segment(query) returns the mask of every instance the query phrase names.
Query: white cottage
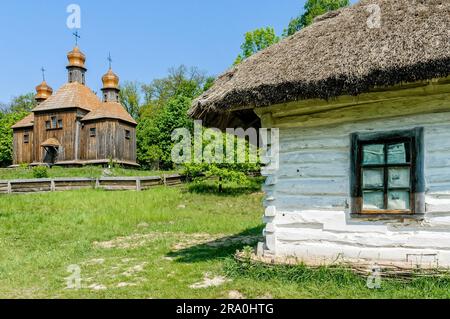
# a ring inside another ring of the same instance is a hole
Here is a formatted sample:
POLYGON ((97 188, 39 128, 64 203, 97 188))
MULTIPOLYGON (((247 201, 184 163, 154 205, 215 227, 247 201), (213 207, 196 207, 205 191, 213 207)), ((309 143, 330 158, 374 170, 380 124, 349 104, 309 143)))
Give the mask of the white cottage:
POLYGON ((373 262, 429 267, 440 266, 450 267, 450 0, 365 0, 353 6, 321 16, 311 26, 249 58, 220 77, 211 89, 195 101, 190 113, 211 127, 252 127, 279 128, 279 170, 264 173, 270 176, 265 186, 265 255, 281 257, 294 256, 307 263, 330 263, 338 261, 373 262))

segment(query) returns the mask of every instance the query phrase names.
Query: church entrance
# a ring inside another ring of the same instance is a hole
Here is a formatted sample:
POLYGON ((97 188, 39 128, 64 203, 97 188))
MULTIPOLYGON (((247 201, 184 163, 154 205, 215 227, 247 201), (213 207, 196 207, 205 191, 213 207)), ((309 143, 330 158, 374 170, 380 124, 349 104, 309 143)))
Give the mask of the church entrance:
POLYGON ((57 162, 58 158, 59 149, 61 145, 60 145, 59 141, 54 138, 50 138, 40 145, 42 146, 44 150, 43 159, 43 163, 45 163, 51 165, 55 164, 57 162))
POLYGON ((44 146, 45 153, 43 162, 47 164, 52 165, 56 163, 58 152, 58 147, 50 146, 46 146, 45 148, 44 146))

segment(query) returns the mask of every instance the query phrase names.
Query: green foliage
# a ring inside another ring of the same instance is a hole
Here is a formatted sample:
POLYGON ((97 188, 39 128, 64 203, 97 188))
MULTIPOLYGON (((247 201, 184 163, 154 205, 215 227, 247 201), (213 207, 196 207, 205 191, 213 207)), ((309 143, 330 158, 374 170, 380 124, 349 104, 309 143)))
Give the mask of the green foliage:
POLYGON ((8 166, 12 164, 13 148, 13 131, 11 127, 16 123, 25 117, 28 114, 24 112, 17 112, 15 113, 9 112, 5 113, 0 113, 0 166, 3 167, 8 166))
POLYGON ((0 167, 8 166, 12 164, 13 148, 13 131, 11 127, 26 116, 28 115, 29 111, 33 109, 36 105, 33 92, 27 94, 21 95, 13 98, 11 102, 7 105, 1 105, 0 116, 0 167))
POLYGON ((349 6, 350 2, 349 0, 308 0, 304 7, 304 13, 299 16, 295 18, 291 19, 287 28, 283 31, 283 36, 288 36, 292 35, 299 30, 308 26, 313 23, 314 19, 318 16, 322 15, 330 11, 333 11, 343 7, 349 6))
POLYGON ((151 84, 142 86, 145 104, 141 107, 139 123, 137 129, 137 152, 138 162, 145 168, 152 168, 173 169, 174 165, 171 160, 171 151, 174 143, 171 139, 172 131, 178 128, 187 128, 192 131, 193 121, 188 116, 188 111, 193 99, 210 87, 214 79, 207 76, 196 68, 188 68, 185 66, 169 69, 169 75, 165 78, 154 80, 151 84))
POLYGON ((239 277, 248 277, 257 280, 271 280, 275 279, 284 282, 292 282, 302 284, 310 282, 319 283, 324 283, 335 282, 341 285, 352 285, 361 289, 365 289, 366 279, 358 276, 351 272, 351 270, 341 267, 320 267, 317 269, 310 268, 302 264, 296 265, 274 265, 257 262, 251 260, 248 255, 254 252, 244 249, 243 257, 243 261, 237 261, 232 258, 228 258, 225 263, 225 271, 229 276, 234 278, 239 277))
POLYGON ((136 120, 138 119, 139 115, 140 106, 140 102, 141 98, 140 99, 139 84, 136 82, 125 82, 120 91, 119 99, 121 103, 126 109, 131 116, 136 120))
POLYGON ((262 50, 270 46, 275 43, 277 43, 280 39, 276 34, 274 29, 271 27, 265 27, 267 28, 262 28, 246 33, 244 37, 244 41, 241 47, 241 52, 235 60, 234 65, 241 63, 245 59, 249 57, 257 52, 262 50))
POLYGON ((13 98, 9 106, 9 111, 13 113, 18 113, 29 112, 38 105, 35 99, 35 94, 33 93, 28 93, 13 98))
MULTIPOLYGON (((227 152, 234 152, 234 162, 228 163, 224 160, 223 163, 209 163, 204 161, 200 163, 193 162, 184 164, 184 174, 196 183, 195 190, 198 190, 202 188, 201 186, 207 184, 216 186, 215 188, 219 193, 223 192, 225 188, 233 188, 237 185, 241 188, 253 188, 254 184, 254 180, 248 176, 251 174, 260 170, 260 162, 253 163, 250 159, 250 151, 255 148, 249 144, 248 141, 244 141, 245 147, 243 151, 246 154, 239 154, 242 150, 237 147, 239 139, 240 138, 223 133, 222 135, 223 141, 223 149, 224 159, 227 152), (232 150, 227 149, 227 139, 232 139, 234 143, 232 150), (245 158, 245 161, 241 163, 237 159, 241 156, 245 158)), ((203 151, 210 142, 204 139, 203 140, 203 151)))
POLYGON ((48 178, 49 176, 48 170, 46 166, 36 166, 32 168, 33 173, 33 177, 36 178, 48 178))

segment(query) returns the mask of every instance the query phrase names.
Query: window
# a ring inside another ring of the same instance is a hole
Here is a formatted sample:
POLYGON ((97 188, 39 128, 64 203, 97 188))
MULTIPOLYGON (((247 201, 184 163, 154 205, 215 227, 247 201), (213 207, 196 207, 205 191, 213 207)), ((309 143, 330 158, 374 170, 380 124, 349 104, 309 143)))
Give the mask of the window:
POLYGON ((59 129, 63 128, 63 121, 62 120, 58 120, 58 128, 61 128, 59 129))
POLYGON ((359 134, 352 134, 352 176, 351 180, 352 196, 352 212, 358 214, 416 214, 424 213, 423 195, 424 189, 423 162, 423 128, 418 128, 413 130, 359 134))
POLYGON ((96 128, 90 128, 90 137, 96 137, 96 128))
POLYGON ((125 138, 129 140, 130 138, 131 140, 131 132, 129 130, 125 130, 125 138))
POLYGON ((24 136, 24 144, 28 144, 29 142, 29 133, 25 133, 24 136))
POLYGON ((50 121, 46 121, 45 124, 47 130, 50 130, 51 128, 51 122, 50 121))
POLYGON ((57 118, 55 117, 51 117, 52 128, 57 128, 57 118))

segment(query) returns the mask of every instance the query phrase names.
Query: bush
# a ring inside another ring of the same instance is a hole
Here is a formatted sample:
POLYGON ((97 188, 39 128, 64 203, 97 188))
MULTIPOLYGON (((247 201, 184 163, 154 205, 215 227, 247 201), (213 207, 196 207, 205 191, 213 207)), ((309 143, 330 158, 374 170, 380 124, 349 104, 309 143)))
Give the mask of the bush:
POLYGON ((33 168, 33 177, 36 178, 48 178, 49 176, 47 167, 43 166, 37 166, 33 168))

